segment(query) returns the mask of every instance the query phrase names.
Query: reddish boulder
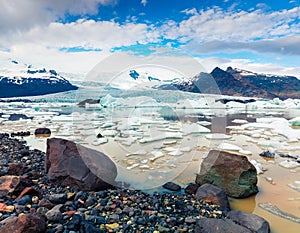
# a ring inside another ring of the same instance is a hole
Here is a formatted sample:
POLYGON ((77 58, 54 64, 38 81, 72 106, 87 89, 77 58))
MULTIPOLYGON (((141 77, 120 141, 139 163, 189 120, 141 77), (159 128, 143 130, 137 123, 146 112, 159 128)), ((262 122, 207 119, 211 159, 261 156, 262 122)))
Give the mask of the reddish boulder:
POLYGON ((257 175, 256 168, 248 161, 247 157, 222 151, 215 150, 211 150, 208 155, 203 161, 201 165, 200 172, 196 178, 196 183, 202 185, 206 183, 212 184, 224 190, 226 194, 232 197, 239 198, 244 198, 249 196, 258 192, 257 183, 257 175))
POLYGON ((46 223, 44 218, 39 215, 33 214, 22 214, 24 215, 20 215, 16 218, 12 218, 9 222, 8 220, 1 228, 0 226, 0 232, 3 233, 42 233, 46 232, 46 223))
POLYGON ((212 202, 212 203, 223 207, 228 210, 230 209, 229 201, 227 196, 225 192, 223 190, 216 186, 209 184, 205 184, 201 186, 197 189, 197 191, 195 197, 196 200, 200 200, 212 202))
POLYGON ((62 184, 79 188, 86 191, 99 190, 108 188, 115 184, 115 179, 117 175, 117 168, 113 161, 106 155, 101 152, 87 148, 68 140, 56 138, 47 139, 47 146, 45 166, 49 180, 62 184))
POLYGON ((1 196, 13 193, 19 185, 21 180, 19 176, 8 175, 6 176, 1 176, 0 179, 0 196, 1 196))
POLYGON ((0 176, 0 197, 3 196, 15 194, 13 195, 19 195, 24 188, 32 185, 32 181, 23 176, 5 175, 7 176, 0 176))

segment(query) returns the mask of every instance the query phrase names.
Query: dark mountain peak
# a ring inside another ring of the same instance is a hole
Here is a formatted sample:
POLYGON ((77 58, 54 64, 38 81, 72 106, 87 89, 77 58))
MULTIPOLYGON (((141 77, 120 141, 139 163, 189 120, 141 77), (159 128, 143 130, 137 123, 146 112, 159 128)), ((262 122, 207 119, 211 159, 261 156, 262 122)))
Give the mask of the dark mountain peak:
POLYGON ((222 73, 227 72, 218 67, 216 67, 212 70, 211 74, 214 73, 222 73))

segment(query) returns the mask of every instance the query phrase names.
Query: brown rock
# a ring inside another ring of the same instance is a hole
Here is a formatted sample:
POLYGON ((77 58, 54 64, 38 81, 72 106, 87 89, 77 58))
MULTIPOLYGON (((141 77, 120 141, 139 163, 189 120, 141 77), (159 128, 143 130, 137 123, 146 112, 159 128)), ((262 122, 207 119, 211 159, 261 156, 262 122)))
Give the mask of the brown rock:
POLYGON ((202 218, 197 221, 194 233, 253 233, 253 232, 244 227, 234 223, 234 222, 228 219, 224 219, 206 218, 202 218))
POLYGON ((55 138, 47 139, 46 166, 46 170, 48 177, 51 181, 70 186, 77 187, 83 190, 89 191, 90 190, 99 190, 108 188, 115 184, 115 179, 117 175, 117 168, 113 161, 106 155, 101 152, 90 149, 64 139, 55 138))
POLYGON ((3 233, 42 233, 46 232, 46 223, 44 219, 44 218, 39 215, 31 214, 23 214, 25 215, 21 215, 17 218, 13 218, 0 228, 0 232, 3 233))
POLYGON ((245 212, 242 212, 237 210, 233 210, 227 213, 227 217, 237 224, 245 227, 246 228, 247 228, 253 232, 260 233, 268 233, 270 232, 270 228, 269 224, 266 220, 259 216, 254 214, 250 214, 245 212))
POLYGON ((10 163, 9 166, 8 171, 8 175, 15 175, 17 176, 22 175, 30 171, 30 169, 26 166, 22 165, 24 164, 18 163, 10 163))
POLYGON ((216 186, 209 184, 205 184, 201 186, 200 186, 197 191, 195 197, 196 200, 200 200, 212 202, 214 204, 219 205, 229 210, 230 208, 230 206, 228 198, 226 194, 223 190, 216 186))
POLYGON ((232 197, 238 198, 242 198, 247 197, 258 192, 257 183, 257 175, 255 167, 248 161, 247 157, 222 151, 215 150, 211 150, 208 155, 203 161, 201 165, 200 173, 196 176, 196 183, 201 185, 207 183, 212 184, 224 190, 226 194, 232 197))
POLYGON ((26 195, 34 196, 38 196, 40 198, 42 197, 41 193, 34 188, 32 187, 27 187, 24 189, 23 190, 19 195, 18 198, 20 198, 26 195))
POLYGON ((185 189, 185 193, 192 194, 190 195, 195 194, 196 194, 197 190, 200 186, 201 185, 195 184, 189 184, 185 189))
POLYGON ((13 193, 19 185, 21 180, 19 176, 8 175, 6 176, 1 176, 0 179, 0 196, 3 195, 5 195, 13 193))

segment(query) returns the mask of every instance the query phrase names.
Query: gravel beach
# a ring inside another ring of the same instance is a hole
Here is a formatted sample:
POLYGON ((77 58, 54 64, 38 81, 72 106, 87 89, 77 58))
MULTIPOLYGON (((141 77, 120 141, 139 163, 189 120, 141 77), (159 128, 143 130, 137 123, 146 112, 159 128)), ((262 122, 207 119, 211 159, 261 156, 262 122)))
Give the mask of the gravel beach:
POLYGON ((0 173, 2 180, 0 191, 0 231, 5 232, 5 228, 8 223, 23 215, 30 215, 39 216, 30 221, 36 221, 40 224, 44 222, 45 231, 40 231, 36 228, 36 232, 111 232, 194 232, 196 220, 202 218, 225 218, 226 211, 221 207, 208 202, 194 200, 194 195, 169 193, 160 193, 148 194, 138 190, 122 189, 118 188, 93 192, 86 192, 73 188, 51 183, 47 179, 44 167, 45 153, 38 150, 30 150, 24 141, 13 138, 10 138, 8 134, 0 134, 0 173), (5 188, 4 177, 6 182, 11 178, 14 179, 9 188, 5 188))

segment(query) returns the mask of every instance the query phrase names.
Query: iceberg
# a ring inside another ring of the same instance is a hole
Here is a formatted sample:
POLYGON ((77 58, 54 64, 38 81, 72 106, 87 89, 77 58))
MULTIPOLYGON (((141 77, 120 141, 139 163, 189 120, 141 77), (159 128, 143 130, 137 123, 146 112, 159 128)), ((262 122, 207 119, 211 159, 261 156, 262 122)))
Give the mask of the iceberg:
POLYGON ((117 101, 118 99, 114 97, 113 97, 109 94, 107 94, 107 95, 101 98, 100 100, 100 104, 105 107, 113 107, 117 105, 117 101))

